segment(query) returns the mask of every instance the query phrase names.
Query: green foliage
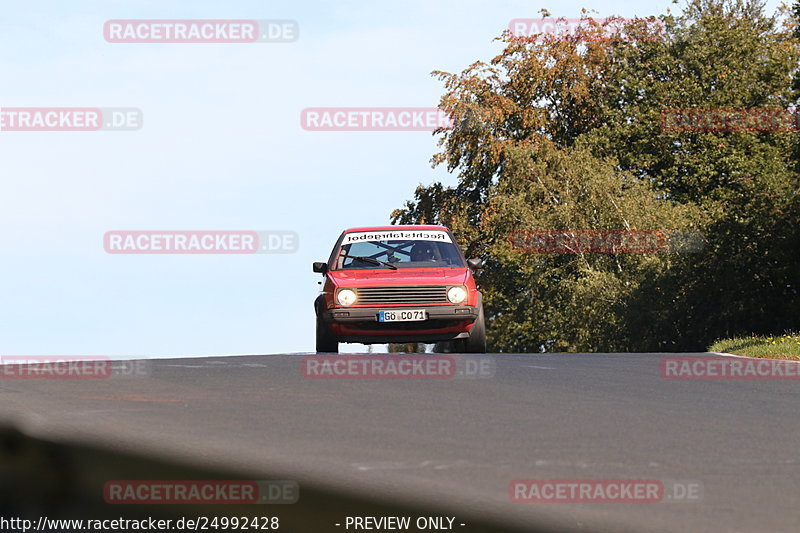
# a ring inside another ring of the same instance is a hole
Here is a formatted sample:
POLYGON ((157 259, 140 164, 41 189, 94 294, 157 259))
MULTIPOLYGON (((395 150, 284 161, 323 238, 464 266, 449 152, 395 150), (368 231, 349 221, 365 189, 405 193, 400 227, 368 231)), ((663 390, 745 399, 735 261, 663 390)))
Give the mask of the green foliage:
POLYGON ((663 130, 661 120, 664 109, 701 108, 787 108, 798 101, 798 64, 800 49, 797 34, 800 2, 789 17, 767 17, 759 3, 736 0, 692 0, 680 16, 663 16, 663 38, 653 39, 644 20, 628 23, 627 32, 641 38, 630 42, 596 39, 599 26, 582 29, 570 38, 517 38, 504 33, 505 50, 488 63, 476 62, 460 74, 435 72, 446 88, 439 105, 457 117, 455 129, 440 131, 440 149, 431 162, 458 173, 458 185, 449 189, 438 183, 417 188, 414 199, 392 214, 393 223, 440 223, 450 226, 471 255, 483 257, 487 266, 479 273, 487 314, 490 349, 501 351, 660 350, 702 349, 713 339, 747 332, 766 333, 794 328, 800 315, 800 224, 797 132, 680 132, 663 130), (508 237, 517 230, 609 229, 680 230, 704 233, 707 242, 701 253, 532 254, 513 247, 508 237))
POLYGON ((752 335, 748 337, 744 337, 719 340, 709 347, 709 351, 720 353, 728 353, 751 357, 795 360, 800 362, 800 335, 792 333, 787 333, 780 335, 758 336, 752 335))

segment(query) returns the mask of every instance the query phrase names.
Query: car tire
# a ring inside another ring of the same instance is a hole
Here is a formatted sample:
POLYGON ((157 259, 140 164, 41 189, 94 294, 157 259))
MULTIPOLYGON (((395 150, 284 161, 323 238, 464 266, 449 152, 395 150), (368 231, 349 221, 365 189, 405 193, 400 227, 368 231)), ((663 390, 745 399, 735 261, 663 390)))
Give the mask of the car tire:
POLYGON ((478 315, 470 331, 469 337, 461 340, 460 346, 457 347, 467 353, 486 353, 486 339, 485 318, 482 304, 479 309, 478 315))
POLYGON ((331 332, 327 324, 318 315, 316 321, 316 352, 321 353, 338 353, 338 342, 331 332))

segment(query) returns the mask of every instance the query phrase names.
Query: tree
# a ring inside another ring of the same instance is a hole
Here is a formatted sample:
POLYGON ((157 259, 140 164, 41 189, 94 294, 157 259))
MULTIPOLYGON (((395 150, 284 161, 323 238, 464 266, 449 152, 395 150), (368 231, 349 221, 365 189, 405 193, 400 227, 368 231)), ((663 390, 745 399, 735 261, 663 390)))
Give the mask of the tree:
POLYGON ((662 113, 669 108, 785 108, 797 101, 796 78, 799 58, 797 19, 765 16, 761 3, 738 0, 692 0, 680 16, 662 16, 663 34, 655 39, 652 19, 631 21, 624 25, 633 42, 598 39, 604 27, 585 16, 587 26, 568 38, 502 36, 506 48, 488 63, 476 62, 459 74, 435 72, 446 88, 439 104, 457 119, 454 129, 440 131, 440 150, 431 161, 458 173, 458 185, 449 189, 438 183, 417 188, 414 199, 392 214, 393 223, 442 223, 451 227, 472 255, 482 255, 488 266, 477 276, 485 293, 491 347, 504 350, 695 349, 701 349, 717 336, 795 325, 798 306, 798 135, 776 132, 671 132, 662 129, 662 113), (702 254, 586 255, 533 256, 508 247, 509 232, 528 229, 653 229, 703 232, 708 240, 702 254))

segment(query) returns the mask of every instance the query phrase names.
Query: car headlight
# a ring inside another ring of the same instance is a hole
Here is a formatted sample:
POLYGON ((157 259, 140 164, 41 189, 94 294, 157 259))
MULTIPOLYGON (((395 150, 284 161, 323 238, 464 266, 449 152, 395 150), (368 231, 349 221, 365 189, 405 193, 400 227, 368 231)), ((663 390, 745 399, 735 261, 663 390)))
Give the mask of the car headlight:
POLYGON ((468 295, 466 287, 462 286, 453 286, 448 289, 447 293, 447 297, 450 302, 454 304, 459 304, 465 301, 468 295))
POLYGON ((339 304, 343 306, 348 306, 352 305, 356 302, 357 298, 355 291, 348 289, 340 289, 337 293, 336 299, 339 304))

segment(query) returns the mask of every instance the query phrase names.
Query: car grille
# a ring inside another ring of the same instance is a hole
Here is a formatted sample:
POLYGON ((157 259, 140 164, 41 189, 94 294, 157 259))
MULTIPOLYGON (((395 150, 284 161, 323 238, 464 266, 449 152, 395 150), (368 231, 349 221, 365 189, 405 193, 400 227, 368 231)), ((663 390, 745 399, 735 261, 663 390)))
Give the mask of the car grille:
POLYGON ((407 286, 405 287, 368 287, 356 288, 357 296, 357 305, 380 305, 403 304, 448 303, 447 295, 447 286, 407 286))

